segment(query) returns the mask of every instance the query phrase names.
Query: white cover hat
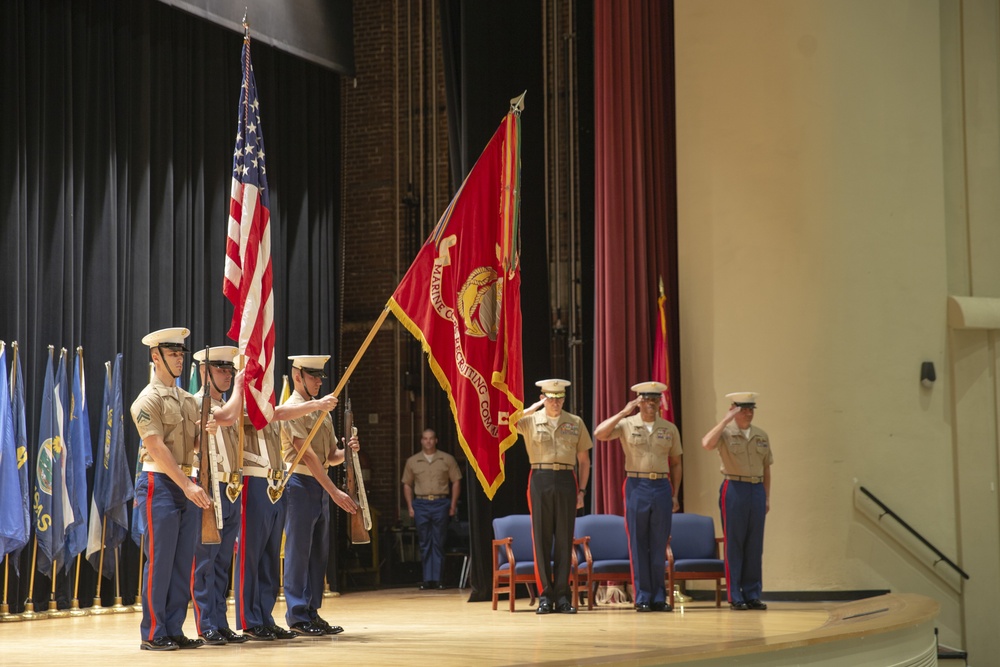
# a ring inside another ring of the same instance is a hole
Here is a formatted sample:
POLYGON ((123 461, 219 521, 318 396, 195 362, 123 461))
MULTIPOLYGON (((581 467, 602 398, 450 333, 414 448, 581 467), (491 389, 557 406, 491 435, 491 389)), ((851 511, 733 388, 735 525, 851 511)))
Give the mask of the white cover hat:
POLYGON ((735 392, 733 393, 726 394, 726 398, 730 399, 732 403, 740 407, 756 407, 756 399, 759 394, 755 392, 735 392))
MULTIPOLYGON (((216 346, 207 349, 208 355, 207 362, 211 365, 235 368, 234 359, 239 353, 238 347, 230 346, 216 346)), ((206 362, 206 349, 203 348, 195 352, 193 356, 195 360, 202 362, 206 362)))
POLYGON ((297 368, 316 377, 328 377, 324 369, 324 367, 330 358, 330 355, 294 355, 287 358, 293 362, 291 367, 297 368))
POLYGON ((561 379, 548 379, 538 381, 534 384, 541 388, 543 394, 550 398, 563 398, 565 395, 565 389, 572 384, 569 381, 561 379))
POLYGON ((646 382, 638 383, 631 387, 631 390, 643 396, 650 396, 659 398, 662 393, 667 390, 667 385, 663 383, 654 381, 650 381, 646 382))
POLYGON ((190 331, 184 327, 172 327, 151 332, 142 338, 142 344, 151 348, 162 346, 173 349, 188 351, 183 341, 190 335, 190 331))

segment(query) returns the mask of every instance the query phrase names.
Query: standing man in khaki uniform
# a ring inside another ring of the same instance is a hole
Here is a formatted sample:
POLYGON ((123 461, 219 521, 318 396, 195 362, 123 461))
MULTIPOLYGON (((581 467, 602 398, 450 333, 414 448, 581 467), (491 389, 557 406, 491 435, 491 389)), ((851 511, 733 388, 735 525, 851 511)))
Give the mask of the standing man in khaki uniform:
POLYGON ((408 506, 409 516, 414 519, 422 558, 423 582, 420 586, 421 590, 445 588, 440 578, 444 557, 444 546, 450 517, 456 516, 462 476, 455 458, 449 453, 438 451, 436 433, 431 429, 424 429, 421 438, 422 451, 410 457, 405 464, 402 478, 404 497, 408 506))
MULTIPOLYGON (((329 509, 327 495, 346 511, 354 513, 358 508, 349 496, 333 484, 327 472, 328 468, 344 463, 344 450, 338 447, 331 415, 316 411, 282 423, 281 437, 284 460, 288 466, 292 464, 317 420, 322 418, 323 422, 299 464, 289 471, 290 475, 285 491, 287 498, 287 512, 285 522, 285 566, 284 589, 286 600, 286 621, 290 629, 298 634, 312 636, 343 633, 342 626, 332 626, 319 616, 318 611, 322 604, 325 573, 329 546, 329 509)), ((329 355, 299 355, 288 357, 292 362, 292 377, 295 390, 284 405, 291 406, 316 399, 326 374, 324 368, 329 355)), ((346 444, 356 450, 360 447, 355 436, 346 444)))
POLYGON ((146 518, 145 559, 142 575, 142 592, 141 650, 170 650, 196 648, 203 644, 202 640, 185 638, 182 630, 190 597, 190 579, 194 549, 200 534, 201 510, 211 508, 208 494, 193 480, 195 452, 198 446, 198 414, 196 402, 190 394, 175 385, 182 371, 189 329, 178 327, 151 332, 141 342, 149 348, 155 374, 130 407, 131 414, 142 443, 138 455, 141 472, 136 482, 135 497, 137 508, 146 518))
MULTIPOLYGON (((225 490, 231 482, 239 482, 238 467, 238 434, 234 427, 221 427, 213 436, 203 440, 199 460, 200 475, 213 473, 214 484, 218 489, 219 508, 223 521, 220 544, 204 544, 199 540, 195 549, 193 574, 191 584, 193 607, 198 634, 208 645, 245 642, 248 638, 232 631, 228 625, 226 592, 228 588, 233 549, 240 523, 241 504, 229 498, 225 490)), ((239 350, 232 346, 218 346, 197 351, 193 356, 200 364, 202 388, 194 397, 199 408, 206 394, 210 395, 211 408, 222 407, 222 395, 231 390, 235 371, 234 360, 239 350)))
POLYGON ((627 404, 622 411, 601 423, 595 431, 595 438, 604 441, 619 438, 624 451, 626 477, 623 489, 626 523, 636 611, 642 612, 661 611, 668 612, 673 610, 668 602, 665 581, 666 548, 671 532, 673 512, 679 509, 678 493, 682 480, 682 446, 679 433, 675 425, 660 416, 659 410, 662 393, 668 387, 660 382, 645 382, 631 386, 638 396, 627 404), (628 417, 638 407, 639 413, 628 417))
POLYGON ((725 417, 702 438, 702 446, 707 450, 718 449, 721 460, 721 471, 724 477, 720 490, 720 504, 725 542, 727 593, 732 610, 763 610, 768 607, 760 599, 762 592, 762 558, 765 517, 769 509, 772 455, 768 435, 761 429, 751 424, 755 413, 757 393, 752 392, 739 392, 725 395, 732 403, 725 417))
POLYGON ((339 402, 332 394, 313 400, 292 404, 286 403, 275 408, 272 421, 261 431, 256 430, 246 414, 243 398, 243 373, 239 372, 236 377, 232 396, 223 407, 212 412, 219 426, 235 424, 242 408, 244 436, 243 490, 241 496, 241 514, 249 519, 241 523, 236 553, 236 569, 234 588, 236 626, 254 640, 267 641, 288 637, 291 632, 275 624, 273 613, 280 584, 280 549, 286 514, 286 496, 278 490, 286 474, 281 449, 281 431, 279 422, 300 417, 319 410, 332 412, 339 402))
POLYGON ((581 507, 590 472, 589 451, 593 445, 590 435, 581 418, 562 410, 569 381, 557 379, 535 382, 541 389, 540 400, 525 410, 516 427, 524 439, 531 466, 528 488, 528 499, 532 525, 536 582, 540 593, 539 604, 536 613, 545 614, 554 612, 572 614, 577 611, 570 601, 570 578, 576 508, 581 507), (579 465, 579 481, 574 471, 579 465))

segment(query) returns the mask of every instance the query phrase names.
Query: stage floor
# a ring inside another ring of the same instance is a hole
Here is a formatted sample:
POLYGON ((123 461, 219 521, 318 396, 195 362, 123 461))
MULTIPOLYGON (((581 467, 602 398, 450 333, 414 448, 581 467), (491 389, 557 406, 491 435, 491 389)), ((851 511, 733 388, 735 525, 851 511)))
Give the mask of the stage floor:
MULTIPOLYGON (((936 602, 919 596, 891 595, 849 603, 770 602, 768 611, 733 612, 726 606, 718 610, 712 602, 693 602, 670 613, 637 613, 629 606, 603 607, 573 615, 536 615, 526 599, 517 599, 517 612, 508 612, 503 599, 499 611, 493 611, 489 602, 467 603, 468 590, 421 591, 409 588, 352 593, 325 599, 321 615, 328 621, 346 628, 340 636, 263 642, 171 652, 167 655, 139 650, 139 613, 112 614, 0 624, 0 663, 5 667, 40 665, 106 666, 123 661, 134 667, 149 665, 202 665, 221 660, 244 667, 321 664, 344 664, 382 666, 493 666, 526 664, 569 665, 629 664, 634 665, 678 664, 695 660, 765 654, 791 647, 797 649, 876 634, 928 623, 937 614, 936 602)), ((192 616, 189 612, 185 633, 194 636, 192 616)), ((283 609, 280 603, 275 617, 283 626, 283 609)))

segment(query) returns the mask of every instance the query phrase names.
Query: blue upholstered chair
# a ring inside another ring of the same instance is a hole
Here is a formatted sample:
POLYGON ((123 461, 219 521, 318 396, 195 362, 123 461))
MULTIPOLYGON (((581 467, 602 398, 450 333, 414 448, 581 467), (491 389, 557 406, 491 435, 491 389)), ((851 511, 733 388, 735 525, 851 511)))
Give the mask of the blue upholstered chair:
POLYGON ((671 535, 667 549, 667 587, 670 605, 674 603, 674 583, 679 580, 716 580, 716 606, 721 608, 721 582, 725 575, 725 563, 720 557, 720 548, 723 538, 716 537, 713 518, 706 516, 688 513, 673 514, 671 535))
POLYGON ((612 582, 631 583, 631 571, 628 548, 628 540, 624 516, 619 515, 599 514, 576 517, 574 534, 579 564, 576 570, 581 583, 586 585, 588 610, 593 610, 593 603, 599 584, 603 582, 612 582))
POLYGON ((534 556, 530 515, 522 514, 493 519, 494 540, 492 542, 493 581, 492 602, 493 611, 497 609, 499 595, 505 593, 509 596, 509 611, 514 611, 517 584, 524 584, 529 588, 530 604, 534 604, 535 592, 534 556))

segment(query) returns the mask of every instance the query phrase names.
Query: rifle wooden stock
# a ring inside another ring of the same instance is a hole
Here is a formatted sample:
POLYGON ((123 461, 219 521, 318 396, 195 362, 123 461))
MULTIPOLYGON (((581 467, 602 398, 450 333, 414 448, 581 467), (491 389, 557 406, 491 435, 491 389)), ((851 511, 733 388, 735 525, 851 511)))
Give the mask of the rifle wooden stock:
MULTIPOLYGON (((367 500, 363 479, 360 475, 360 467, 358 463, 357 455, 350 446, 345 446, 345 462, 347 482, 347 488, 346 492, 359 507, 358 512, 350 515, 348 531, 351 544, 367 544, 371 542, 370 533, 370 519, 366 520, 366 515, 370 516, 367 505, 367 500)), ((357 433, 353 425, 353 414, 350 408, 350 402, 348 398, 345 410, 345 432, 349 438, 357 433)))
POLYGON ((200 484, 208 496, 210 507, 202 510, 201 537, 202 544, 221 544, 221 536, 216 523, 212 484, 212 458, 208 450, 212 445, 205 429, 209 416, 211 401, 210 389, 206 383, 203 389, 203 399, 201 407, 201 419, 200 442, 201 457, 199 475, 200 484))

